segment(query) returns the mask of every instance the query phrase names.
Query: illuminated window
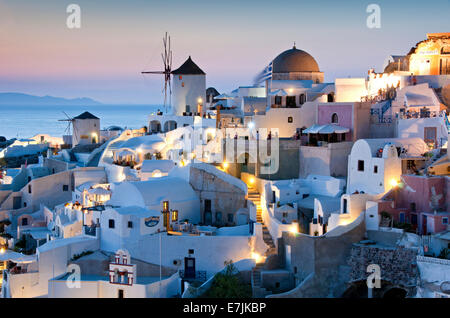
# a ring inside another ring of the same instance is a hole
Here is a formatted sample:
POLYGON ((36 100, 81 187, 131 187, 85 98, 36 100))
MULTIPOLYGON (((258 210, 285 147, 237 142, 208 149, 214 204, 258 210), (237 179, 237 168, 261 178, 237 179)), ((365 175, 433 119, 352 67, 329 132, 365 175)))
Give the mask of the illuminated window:
POLYGON ((182 75, 179 75, 179 80, 182 80, 182 75))
POLYGON ((181 84, 182 88, 183 87, 185 86, 183 81, 181 84))
POLYGON ((177 222, 178 220, 178 212, 179 211, 175 210, 173 211, 172 212, 172 222, 177 222))
POLYGON ((293 117, 289 116, 288 119, 288 123, 292 123, 293 121, 293 117))

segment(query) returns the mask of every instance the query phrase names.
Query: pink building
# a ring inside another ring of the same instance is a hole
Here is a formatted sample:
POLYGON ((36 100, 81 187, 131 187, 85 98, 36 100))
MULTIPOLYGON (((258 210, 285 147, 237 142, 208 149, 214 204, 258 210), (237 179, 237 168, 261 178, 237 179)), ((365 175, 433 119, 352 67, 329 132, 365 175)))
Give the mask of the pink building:
POLYGON ((386 194, 386 195, 378 205, 378 212, 384 211, 389 213, 393 218, 395 222, 411 224, 419 234, 425 234, 438 233, 447 230, 450 216, 447 200, 449 196, 450 182, 450 178, 445 176, 430 176, 408 175, 402 175, 402 184, 386 194))

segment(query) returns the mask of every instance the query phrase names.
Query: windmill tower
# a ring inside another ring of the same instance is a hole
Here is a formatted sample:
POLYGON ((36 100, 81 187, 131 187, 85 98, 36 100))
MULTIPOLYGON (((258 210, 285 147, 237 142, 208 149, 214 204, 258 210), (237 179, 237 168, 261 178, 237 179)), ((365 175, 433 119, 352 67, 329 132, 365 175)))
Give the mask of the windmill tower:
POLYGON ((172 56, 170 36, 169 37, 166 31, 163 41, 164 51, 161 55, 163 61, 164 71, 144 71, 140 73, 145 74, 164 74, 164 85, 163 89, 164 95, 164 103, 165 113, 167 113, 167 99, 169 96, 169 104, 171 104, 171 95, 172 91, 171 86, 171 79, 170 74, 171 76, 172 62, 172 56))
POLYGON ((65 131, 70 135, 70 127, 72 124, 72 129, 73 131, 71 140, 72 148, 79 144, 92 144, 99 143, 100 131, 100 119, 97 117, 86 111, 78 116, 73 118, 69 116, 64 112, 62 112, 66 115, 67 119, 62 119, 58 121, 64 121, 69 123, 65 131))

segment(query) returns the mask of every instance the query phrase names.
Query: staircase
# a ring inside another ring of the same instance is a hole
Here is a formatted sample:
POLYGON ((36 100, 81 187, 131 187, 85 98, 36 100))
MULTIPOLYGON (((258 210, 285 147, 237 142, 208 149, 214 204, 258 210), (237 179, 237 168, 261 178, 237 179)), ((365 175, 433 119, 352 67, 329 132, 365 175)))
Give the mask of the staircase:
MULTIPOLYGON (((261 223, 263 231, 263 239, 265 243, 269 246, 265 253, 266 258, 277 253, 275 245, 269 231, 262 218, 261 196, 259 192, 253 187, 248 187, 248 199, 254 203, 256 207, 256 219, 257 223, 261 223)), ((273 293, 261 286, 261 271, 264 267, 264 263, 259 263, 253 268, 251 277, 252 283, 252 294, 253 298, 263 298, 273 293)))
POLYGON ((256 208, 256 219, 257 223, 261 223, 262 224, 263 234, 263 239, 265 243, 269 246, 269 249, 265 252, 265 256, 267 257, 271 255, 276 254, 276 248, 272 238, 269 231, 262 218, 261 196, 257 190, 255 188, 249 187, 248 190, 248 200, 252 201, 255 204, 256 208))

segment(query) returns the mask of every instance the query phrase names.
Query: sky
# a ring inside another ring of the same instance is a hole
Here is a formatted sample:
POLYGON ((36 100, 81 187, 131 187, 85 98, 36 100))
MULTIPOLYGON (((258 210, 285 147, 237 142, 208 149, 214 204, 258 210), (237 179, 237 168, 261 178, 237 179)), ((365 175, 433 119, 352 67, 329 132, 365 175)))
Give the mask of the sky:
POLYGON ((163 77, 159 75, 141 75, 143 70, 162 70, 162 39, 166 31, 171 35, 173 55, 173 69, 177 68, 190 56, 206 73, 207 87, 213 86, 220 92, 228 92, 242 85, 251 85, 256 74, 280 53, 291 48, 295 41, 296 47, 311 54, 316 60, 328 83, 339 77, 365 77, 369 68, 380 71, 386 57, 391 54, 405 54, 418 42, 426 38, 426 33, 450 31, 450 0, 409 1, 405 0, 372 0, 368 1, 354 0, 331 1, 243 0, 210 1, 196 0, 0 0, 0 92, 19 92, 42 96, 47 95, 70 98, 87 97, 109 104, 162 104, 163 77), (67 6, 73 3, 81 7, 81 29, 69 29, 66 24, 67 6), (372 3, 379 5, 381 12, 381 28, 368 28, 366 7, 372 3))

